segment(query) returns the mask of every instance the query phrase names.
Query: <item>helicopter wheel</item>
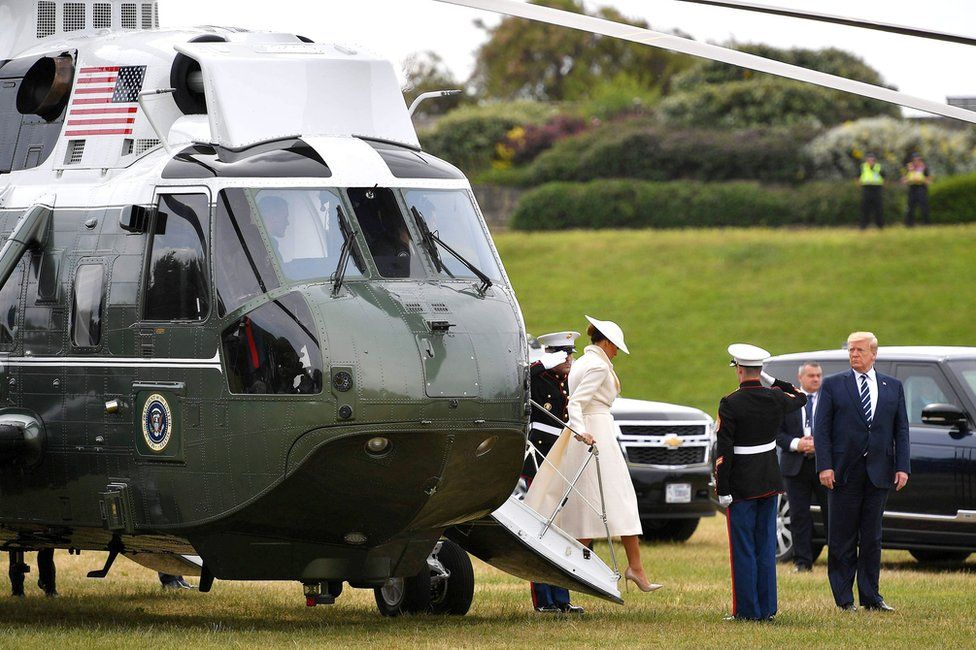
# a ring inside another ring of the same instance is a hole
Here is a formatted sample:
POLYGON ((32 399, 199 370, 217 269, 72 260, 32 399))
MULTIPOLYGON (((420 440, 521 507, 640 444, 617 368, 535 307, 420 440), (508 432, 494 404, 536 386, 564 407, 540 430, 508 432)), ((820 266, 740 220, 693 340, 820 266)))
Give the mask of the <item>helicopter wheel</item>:
POLYGON ((382 587, 374 589, 374 596, 378 609, 383 616, 394 617, 406 614, 414 614, 428 612, 431 598, 430 575, 429 569, 425 566, 418 575, 405 578, 398 577, 390 578, 382 587))
POLYGON ((430 613, 443 614, 462 616, 467 613, 472 603, 474 590, 474 575, 470 558, 460 546, 449 540, 442 540, 435 549, 432 558, 439 566, 438 574, 431 577, 431 594, 430 613))

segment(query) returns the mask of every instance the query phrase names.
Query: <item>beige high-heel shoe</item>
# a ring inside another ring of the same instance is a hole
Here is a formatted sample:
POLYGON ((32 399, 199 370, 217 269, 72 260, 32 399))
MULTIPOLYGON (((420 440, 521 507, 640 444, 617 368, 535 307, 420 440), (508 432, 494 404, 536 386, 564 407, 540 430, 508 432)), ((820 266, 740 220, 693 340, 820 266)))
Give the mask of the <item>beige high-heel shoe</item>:
POLYGON ((624 576, 626 581, 634 582, 638 589, 644 592, 650 592, 655 591, 663 587, 663 585, 646 581, 640 581, 634 572, 629 567, 625 572, 624 576))

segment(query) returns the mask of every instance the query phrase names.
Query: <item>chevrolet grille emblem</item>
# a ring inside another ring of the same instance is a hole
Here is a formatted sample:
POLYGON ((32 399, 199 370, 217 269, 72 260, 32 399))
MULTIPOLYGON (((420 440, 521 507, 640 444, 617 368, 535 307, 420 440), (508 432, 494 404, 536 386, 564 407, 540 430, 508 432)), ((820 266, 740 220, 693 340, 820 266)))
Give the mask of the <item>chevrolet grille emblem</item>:
POLYGON ((672 448, 676 448, 681 446, 684 441, 680 438, 673 434, 669 434, 664 440, 665 444, 672 448))

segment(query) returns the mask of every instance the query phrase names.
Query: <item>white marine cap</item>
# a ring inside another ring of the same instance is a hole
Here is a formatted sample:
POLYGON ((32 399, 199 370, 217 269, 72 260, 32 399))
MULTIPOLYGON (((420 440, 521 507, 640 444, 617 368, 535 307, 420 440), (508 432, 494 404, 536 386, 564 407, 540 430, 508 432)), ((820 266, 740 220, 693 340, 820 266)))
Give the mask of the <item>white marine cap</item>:
POLYGON ((623 352, 629 354, 629 351, 625 343, 623 331, 617 324, 611 321, 603 321, 595 319, 587 315, 586 319, 612 343, 623 352))
POLYGON ((763 366, 763 362, 771 356, 766 350, 750 344, 741 343, 733 344, 728 347, 728 352, 732 357, 729 366, 737 366, 761 368, 763 366))
POLYGON ((567 348, 575 348, 575 342, 581 335, 579 332, 571 331, 553 333, 539 336, 536 340, 542 347, 547 349, 552 348, 560 349, 567 348))

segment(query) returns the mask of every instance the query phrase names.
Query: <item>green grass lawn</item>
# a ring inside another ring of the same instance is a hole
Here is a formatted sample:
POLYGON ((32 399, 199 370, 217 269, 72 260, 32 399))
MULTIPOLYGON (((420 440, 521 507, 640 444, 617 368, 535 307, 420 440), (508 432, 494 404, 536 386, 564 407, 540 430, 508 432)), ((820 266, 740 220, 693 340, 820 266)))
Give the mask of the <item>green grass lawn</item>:
POLYGON ((347 589, 335 606, 307 609, 298 583, 236 583, 216 581, 212 594, 161 592, 154 573, 121 558, 107 580, 85 579, 85 571, 100 567, 105 554, 88 552, 77 558, 58 551, 60 599, 45 599, 30 581, 27 599, 0 598, 0 648, 192 648, 210 646, 264 647, 288 646, 465 647, 485 645, 524 648, 563 647, 830 647, 892 648, 917 647, 972 648, 976 626, 976 563, 923 569, 904 552, 885 552, 881 593, 899 610, 893 614, 840 612, 832 606, 823 558, 811 574, 796 575, 781 565, 779 577, 780 614, 774 624, 723 623, 730 601, 728 550, 723 516, 706 520, 687 544, 644 546, 643 555, 649 576, 667 586, 654 594, 627 591, 623 607, 583 596, 574 599, 589 611, 580 618, 552 617, 531 612, 527 584, 476 561, 476 592, 471 612, 463 618, 420 616, 384 620, 376 610, 371 592, 347 589))
POLYGON ((495 238, 525 315, 529 332, 536 334, 572 328, 585 333, 584 313, 622 325, 632 354, 616 361, 624 396, 689 404, 715 414, 719 398, 735 388, 734 374, 727 366, 727 344, 750 341, 776 354, 841 347, 851 330, 874 330, 883 345, 930 344, 976 345, 974 294, 976 290, 976 225, 860 232, 852 229, 811 230, 747 229, 662 231, 610 231, 531 234, 503 232, 495 238))

